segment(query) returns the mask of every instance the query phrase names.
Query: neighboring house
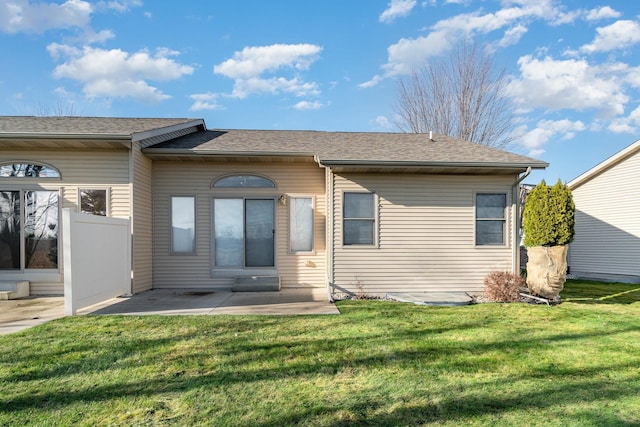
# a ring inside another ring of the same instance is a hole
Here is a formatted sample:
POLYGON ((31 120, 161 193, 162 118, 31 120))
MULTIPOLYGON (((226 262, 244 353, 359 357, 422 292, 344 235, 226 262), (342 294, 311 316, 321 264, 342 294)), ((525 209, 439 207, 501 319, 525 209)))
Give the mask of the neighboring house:
POLYGON ((545 162, 440 135, 381 133, 351 133, 305 131, 207 130, 202 119, 141 119, 70 117, 0 117, 0 280, 29 280, 33 294, 63 293, 59 212, 62 208, 131 219, 131 293, 154 288, 232 288, 239 278, 257 276, 278 277, 282 287, 327 287, 333 292, 482 291, 484 275, 494 270, 518 271, 518 187, 521 174, 532 168, 546 168, 545 162))
POLYGON ((567 185, 572 191, 576 209, 575 240, 570 246, 568 262, 571 274, 585 278, 640 283, 640 185, 640 140, 639 140, 571 181, 567 185))

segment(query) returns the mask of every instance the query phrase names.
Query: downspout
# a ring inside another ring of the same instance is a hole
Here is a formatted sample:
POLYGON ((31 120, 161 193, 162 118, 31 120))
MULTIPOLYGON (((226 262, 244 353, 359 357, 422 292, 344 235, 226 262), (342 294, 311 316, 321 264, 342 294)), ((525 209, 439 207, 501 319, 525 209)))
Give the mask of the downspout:
POLYGON ((333 175, 330 168, 322 164, 317 155, 313 158, 319 166, 325 170, 325 204, 326 208, 325 223, 325 280, 328 302, 334 302, 332 289, 333 275, 333 179, 333 175))
POLYGON ((522 181, 528 177, 532 170, 529 166, 526 171, 522 175, 517 178, 512 187, 512 196, 514 201, 515 209, 513 216, 514 220, 514 224, 512 228, 512 240, 513 252, 512 269, 515 274, 520 274, 520 260, 519 227, 520 222, 519 213, 519 186, 522 181))

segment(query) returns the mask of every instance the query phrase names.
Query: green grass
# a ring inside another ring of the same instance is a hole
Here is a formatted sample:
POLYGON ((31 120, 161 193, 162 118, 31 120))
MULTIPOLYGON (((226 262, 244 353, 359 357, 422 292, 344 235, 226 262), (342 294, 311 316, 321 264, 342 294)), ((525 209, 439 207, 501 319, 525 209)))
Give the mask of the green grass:
MULTIPOLYGON (((518 304, 485 304, 452 308, 420 306, 381 301, 340 301, 341 316, 179 316, 169 317, 85 316, 64 318, 20 333, 0 337, 0 425, 226 425, 253 426, 317 425, 322 426, 361 425, 409 425, 610 426, 640 425, 640 294, 626 292, 624 303, 583 304, 583 300, 553 306, 518 304)), ((592 289, 588 283, 569 281, 566 292, 577 299, 581 289, 592 289)), ((594 290, 587 298, 599 299, 594 290)))
POLYGON ((574 302, 592 304, 629 304, 640 301, 640 284, 612 283, 605 283, 592 281, 578 280, 568 280, 561 295, 564 302, 574 302))

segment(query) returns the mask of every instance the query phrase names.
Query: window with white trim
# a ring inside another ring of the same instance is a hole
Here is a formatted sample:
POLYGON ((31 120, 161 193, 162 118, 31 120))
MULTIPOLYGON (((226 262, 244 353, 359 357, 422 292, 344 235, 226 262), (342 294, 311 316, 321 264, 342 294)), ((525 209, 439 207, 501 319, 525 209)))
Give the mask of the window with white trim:
POLYGON ((506 245, 506 209, 507 197, 506 193, 476 193, 476 212, 475 216, 476 228, 476 245, 481 246, 485 245, 500 246, 506 245))
POLYGON ((58 260, 59 246, 58 242, 59 222, 59 191, 39 190, 16 190, 14 191, 0 191, 0 270, 19 270, 32 269, 43 270, 58 269, 58 260))
POLYGON ((79 189, 79 208, 81 213, 84 213, 101 216, 108 216, 108 193, 107 189, 79 189))
POLYGON ((352 245, 375 245, 376 218, 375 211, 375 196, 373 193, 355 192, 345 192, 343 195, 343 243, 345 246, 352 245))
POLYGON ((14 162, 16 163, 6 163, 0 164, 0 177, 11 178, 60 178, 60 172, 55 168, 46 164, 36 163, 14 162))
POLYGON ((195 196, 171 196, 171 253, 195 253, 195 196))
POLYGON ((213 182, 212 187, 217 188, 276 188, 275 182, 265 177, 254 175, 229 175, 217 179, 213 182))
POLYGON ((314 214, 313 197, 289 197, 289 216, 290 252, 313 252, 313 225, 314 214))

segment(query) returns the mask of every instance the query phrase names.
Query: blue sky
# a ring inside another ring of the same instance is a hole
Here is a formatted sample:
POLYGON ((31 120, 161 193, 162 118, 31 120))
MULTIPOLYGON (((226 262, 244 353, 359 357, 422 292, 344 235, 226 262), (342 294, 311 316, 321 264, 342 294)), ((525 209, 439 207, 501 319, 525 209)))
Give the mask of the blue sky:
POLYGON ((459 40, 470 37, 492 53, 509 74, 509 94, 515 105, 517 141, 509 150, 544 160, 552 164, 546 172, 534 172, 526 182, 570 180, 640 138, 640 4, 635 0, 432 0, 212 1, 208 0, 168 1, 0 0, 0 115, 27 115, 60 112, 91 116, 176 117, 205 118, 208 128, 305 129, 336 131, 398 131, 395 107, 398 80, 430 58, 447 55, 459 40))

